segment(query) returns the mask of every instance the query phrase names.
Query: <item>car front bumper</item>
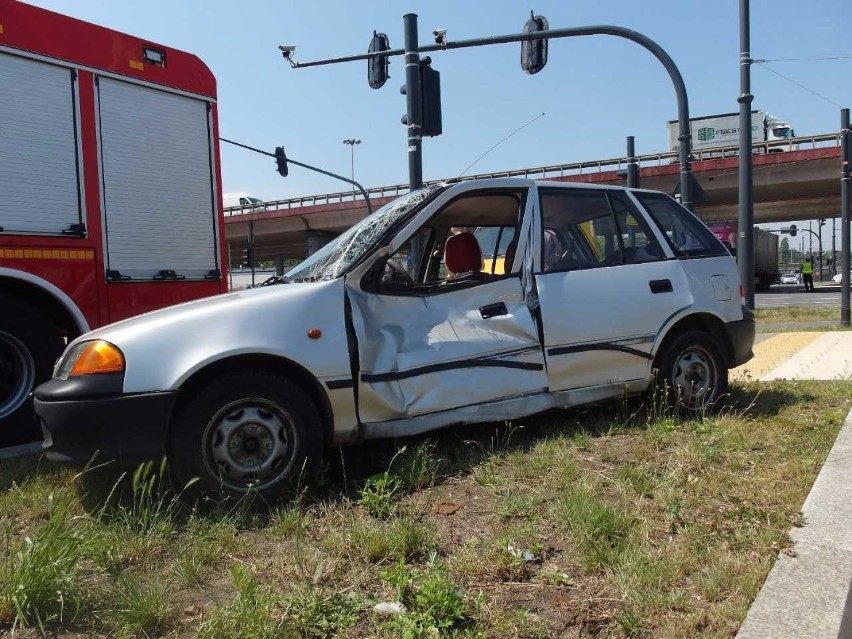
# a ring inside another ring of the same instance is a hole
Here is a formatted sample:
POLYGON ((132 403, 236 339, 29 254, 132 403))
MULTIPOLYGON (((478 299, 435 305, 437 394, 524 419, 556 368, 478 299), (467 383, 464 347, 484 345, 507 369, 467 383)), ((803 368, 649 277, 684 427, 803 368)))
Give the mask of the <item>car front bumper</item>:
POLYGON ((133 463, 160 458, 164 455, 165 432, 177 397, 177 391, 126 395, 118 393, 110 394, 95 394, 85 381, 54 379, 40 386, 34 391, 33 406, 44 436, 43 450, 49 460, 60 462, 86 463, 93 458, 133 463))

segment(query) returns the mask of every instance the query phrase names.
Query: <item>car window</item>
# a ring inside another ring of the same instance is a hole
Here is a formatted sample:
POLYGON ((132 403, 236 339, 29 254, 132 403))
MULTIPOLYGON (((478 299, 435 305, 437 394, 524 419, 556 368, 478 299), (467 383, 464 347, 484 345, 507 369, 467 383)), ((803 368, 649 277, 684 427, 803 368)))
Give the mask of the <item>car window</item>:
MULTIPOLYGON (((511 244, 516 241, 516 228, 512 226, 481 226, 472 230, 481 250, 483 259, 482 272, 494 274, 504 274, 506 270, 505 258, 511 244)), ((515 256, 511 250, 510 258, 515 256)))
POLYGON ((663 232, 675 253, 680 257, 700 257, 728 255, 728 251, 713 233, 693 214, 669 196, 661 193, 634 192, 634 194, 663 232))
POLYGON ((620 265, 662 259, 663 253, 644 220, 639 217, 629 200, 618 191, 567 189, 542 189, 541 196, 543 218, 542 263, 544 271, 558 271, 620 265))
POLYGON ((459 286, 470 286, 506 275, 511 266, 505 257, 514 255, 526 192, 508 191, 466 194, 449 202, 436 212, 421 229, 382 264, 376 266, 384 269, 378 279, 378 289, 385 292, 426 294, 445 290, 459 286))

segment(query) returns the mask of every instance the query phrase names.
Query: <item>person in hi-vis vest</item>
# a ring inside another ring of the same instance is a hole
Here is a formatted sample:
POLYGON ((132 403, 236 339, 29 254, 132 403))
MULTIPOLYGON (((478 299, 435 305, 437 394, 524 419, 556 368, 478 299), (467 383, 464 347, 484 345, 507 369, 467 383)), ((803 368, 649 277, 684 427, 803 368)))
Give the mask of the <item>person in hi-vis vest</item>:
POLYGON ((810 258, 805 258, 801 270, 805 288, 805 292, 814 292, 813 275, 813 266, 810 258))

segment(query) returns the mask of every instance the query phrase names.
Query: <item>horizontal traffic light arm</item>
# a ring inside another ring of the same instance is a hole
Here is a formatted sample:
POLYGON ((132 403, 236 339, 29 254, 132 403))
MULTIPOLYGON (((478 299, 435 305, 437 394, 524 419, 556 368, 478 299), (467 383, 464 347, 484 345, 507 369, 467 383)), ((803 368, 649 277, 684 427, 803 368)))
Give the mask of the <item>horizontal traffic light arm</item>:
MULTIPOLYGON (((678 108, 679 135, 680 147, 679 157, 680 171, 680 181, 682 185, 682 203, 689 211, 693 209, 691 165, 691 139, 690 135, 688 97, 683 79, 675 63, 665 50, 652 39, 634 30, 612 25, 593 25, 589 26, 560 29, 551 29, 528 33, 520 33, 457 41, 450 41, 418 47, 417 52, 424 53, 509 43, 597 35, 608 35, 623 38, 636 43, 648 50, 661 62, 668 73, 674 86, 678 108)), ((391 57, 405 55, 405 49, 393 49, 389 50, 306 62, 299 62, 293 59, 291 53, 284 56, 293 68, 303 68, 369 59, 381 56, 391 57)))
MULTIPOLYGON (((293 164, 312 171, 323 174, 350 184, 354 186, 361 192, 368 210, 368 214, 372 215, 372 208, 368 194, 362 185, 358 182, 340 175, 303 163, 294 160, 288 156, 286 160, 288 164, 293 164)), ((270 152, 225 138, 220 137, 220 141, 236 146, 264 155, 277 159, 275 152, 270 152)))

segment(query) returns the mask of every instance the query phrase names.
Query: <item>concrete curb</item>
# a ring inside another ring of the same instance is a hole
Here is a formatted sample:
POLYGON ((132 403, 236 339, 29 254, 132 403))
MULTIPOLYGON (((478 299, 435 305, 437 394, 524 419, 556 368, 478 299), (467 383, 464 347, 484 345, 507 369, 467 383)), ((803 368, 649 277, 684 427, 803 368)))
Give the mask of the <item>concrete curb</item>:
POLYGON ((791 536, 795 543, 796 557, 780 555, 736 636, 740 639, 852 639, 852 410, 847 417, 803 507, 805 526, 792 529, 791 536))

